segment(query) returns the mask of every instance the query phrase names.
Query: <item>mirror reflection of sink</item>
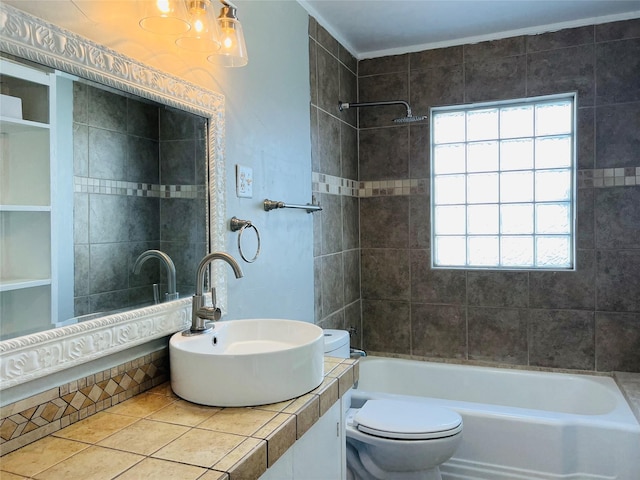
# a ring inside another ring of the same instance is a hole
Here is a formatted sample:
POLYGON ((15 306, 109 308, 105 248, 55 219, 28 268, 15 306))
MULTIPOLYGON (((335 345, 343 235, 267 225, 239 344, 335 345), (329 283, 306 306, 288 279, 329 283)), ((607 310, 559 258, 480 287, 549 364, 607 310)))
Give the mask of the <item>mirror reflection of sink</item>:
POLYGON ((302 395, 317 387, 324 378, 324 340, 323 329, 313 324, 301 321, 278 319, 248 319, 216 322, 214 330, 200 335, 184 336, 179 332, 173 335, 170 341, 170 365, 171 385, 174 392, 183 399, 199 404, 226 407, 248 406, 275 403, 302 395))

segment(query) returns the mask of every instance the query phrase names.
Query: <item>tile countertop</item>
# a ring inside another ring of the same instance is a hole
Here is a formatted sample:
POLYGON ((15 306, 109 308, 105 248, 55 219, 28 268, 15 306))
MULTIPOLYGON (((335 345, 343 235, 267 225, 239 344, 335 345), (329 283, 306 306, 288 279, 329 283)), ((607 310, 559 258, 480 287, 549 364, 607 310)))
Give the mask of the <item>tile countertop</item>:
POLYGON ((295 399, 275 404, 252 407, 234 408, 205 407, 182 400, 173 393, 168 382, 80 421, 0 458, 0 477, 4 480, 35 478, 39 480, 100 479, 136 480, 142 478, 217 480, 255 480, 284 453, 354 384, 358 377, 358 360, 325 357, 325 377, 323 383, 313 391, 295 399))
POLYGON ((640 423, 640 373, 626 372, 614 372, 613 376, 639 423, 640 423))

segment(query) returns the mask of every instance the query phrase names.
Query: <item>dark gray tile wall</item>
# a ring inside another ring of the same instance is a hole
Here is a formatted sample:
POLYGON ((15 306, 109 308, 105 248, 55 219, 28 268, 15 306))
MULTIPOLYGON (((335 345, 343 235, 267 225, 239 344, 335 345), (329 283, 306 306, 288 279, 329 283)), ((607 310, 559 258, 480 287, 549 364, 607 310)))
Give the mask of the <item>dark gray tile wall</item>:
MULTIPOLYGON (((133 274, 132 268, 138 255, 147 249, 160 249, 171 257, 176 267, 178 292, 193 293, 197 264, 206 252, 205 211, 205 198, 161 198, 157 196, 104 193, 76 192, 74 196, 75 298, 75 316, 153 303, 153 283, 159 283, 161 294, 166 291, 166 273, 159 261, 151 259, 143 264, 140 274, 133 274)), ((205 185, 205 120, 173 109, 163 108, 77 82, 74 86, 74 176, 97 180, 112 180, 157 185, 205 185)))
MULTIPOLYGON (((314 218, 316 323, 333 328, 360 327, 351 343, 375 351, 406 355, 561 368, 607 371, 614 370, 640 371, 640 187, 581 188, 578 192, 577 222, 578 272, 443 271, 430 269, 429 191, 404 196, 357 198, 319 193, 325 211, 314 218)), ((390 121, 404 113, 401 107, 337 111, 336 101, 409 99, 415 114, 427 113, 431 106, 578 91, 578 168, 589 178, 591 169, 640 167, 640 81, 640 20, 569 29, 541 35, 519 37, 356 62, 323 28, 310 18, 309 31, 313 172, 362 181, 424 179, 429 177, 429 122, 398 127, 390 121)))
MULTIPOLYGON (((206 199, 204 195, 197 198, 160 198, 160 249, 171 257, 175 264, 177 291, 183 295, 191 295, 195 290, 195 281, 198 264, 207 253, 206 232, 206 199)), ((160 185, 205 185, 207 172, 206 160, 206 119, 166 107, 159 110, 159 131, 160 161, 159 165, 160 185)), ((166 284, 166 272, 161 268, 161 283, 166 284)))
MULTIPOLYGON (((360 198, 361 293, 362 299, 362 347, 374 352, 533 366, 602 371, 640 371, 640 185, 579 189, 577 197, 577 272, 521 272, 437 270, 430 269, 430 243, 429 194, 360 198)), ((640 19, 394 56, 359 61, 358 100, 409 99, 415 114, 426 114, 432 106, 495 100, 578 91, 578 169, 640 168, 640 19)), ((394 106, 359 111, 359 181, 422 179, 429 177, 429 123, 398 126, 390 121, 404 112, 394 106)))
MULTIPOLYGON (((355 110, 339 111, 338 100, 355 101, 357 96, 357 60, 312 18, 309 23, 310 82, 311 94, 310 116, 313 172, 338 178, 358 180, 358 133, 356 127, 357 116, 355 110)), ((323 191, 315 191, 316 200, 322 205, 323 211, 314 214, 314 273, 315 295, 315 323, 325 328, 346 328, 353 327, 361 332, 360 277, 360 259, 359 201, 357 197, 346 195, 338 195, 323 191)))

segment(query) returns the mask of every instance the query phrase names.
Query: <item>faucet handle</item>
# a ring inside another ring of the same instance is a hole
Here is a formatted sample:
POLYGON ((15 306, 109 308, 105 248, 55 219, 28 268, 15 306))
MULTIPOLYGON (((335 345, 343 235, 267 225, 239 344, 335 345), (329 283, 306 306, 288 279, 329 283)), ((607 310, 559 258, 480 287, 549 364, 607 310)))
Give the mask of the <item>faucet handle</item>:
POLYGON ((198 309, 197 309, 196 313, 199 318, 208 320, 217 321, 221 319, 222 313, 220 309, 215 307, 206 307, 204 306, 198 309))
POLYGON ((196 311, 197 316, 203 319, 214 321, 220 320, 222 313, 220 308, 216 307, 217 300, 216 297, 216 291, 215 287, 211 287, 212 306, 210 307, 203 305, 199 308, 196 311))

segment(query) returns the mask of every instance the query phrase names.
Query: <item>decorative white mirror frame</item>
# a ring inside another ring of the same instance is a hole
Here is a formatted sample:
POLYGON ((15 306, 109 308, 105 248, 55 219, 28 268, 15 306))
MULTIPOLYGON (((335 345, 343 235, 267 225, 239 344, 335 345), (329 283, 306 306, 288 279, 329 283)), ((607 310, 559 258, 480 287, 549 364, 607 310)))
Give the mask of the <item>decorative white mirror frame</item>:
MULTIPOLYGON (((141 63, 78 35, 7 5, 0 4, 0 51, 123 91, 202 116, 209 120, 207 141, 208 167, 207 235, 209 251, 224 250, 225 236, 224 95, 204 89, 141 63)), ((190 326, 191 299, 185 299, 130 311, 0 342, 0 391, 5 389, 169 335, 190 326)), ((212 274, 222 308, 226 306, 226 273, 220 262, 212 267, 212 274)))

